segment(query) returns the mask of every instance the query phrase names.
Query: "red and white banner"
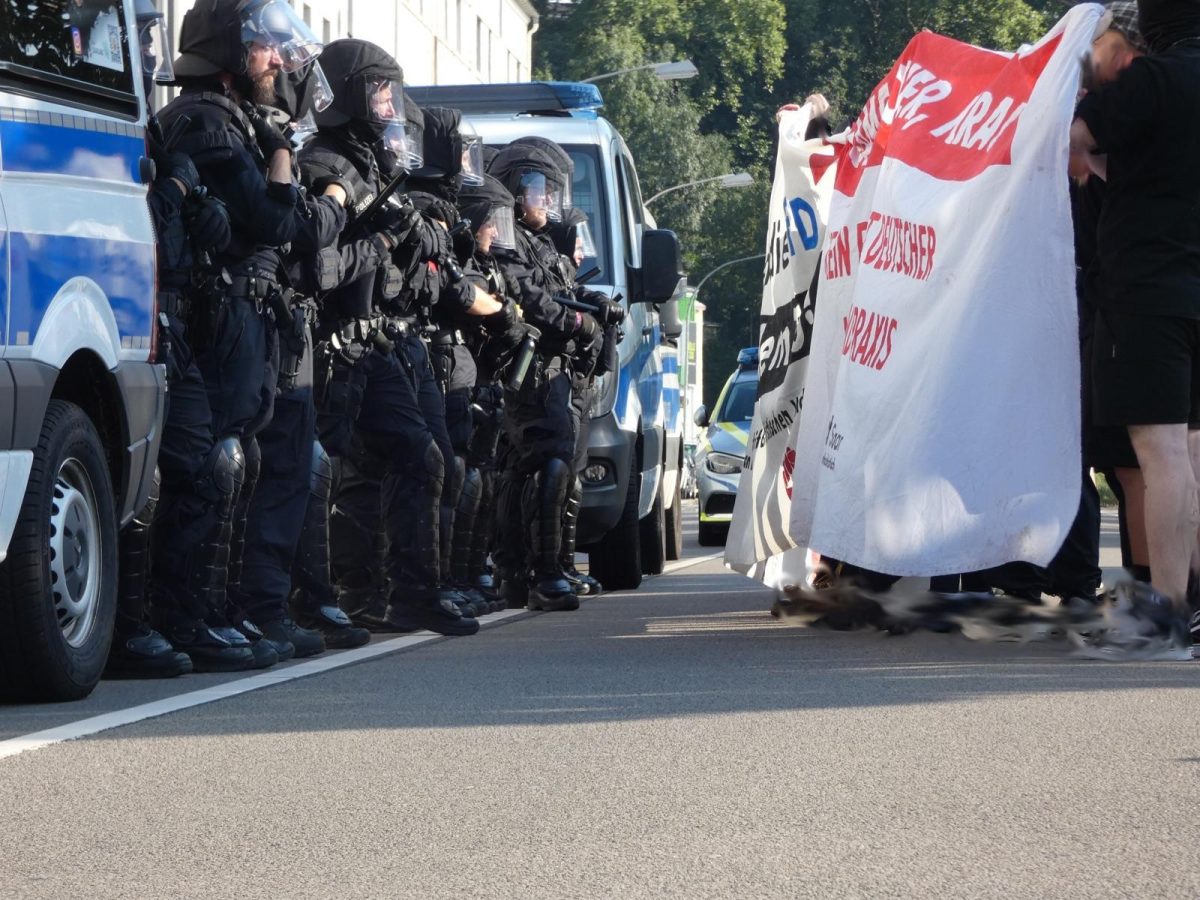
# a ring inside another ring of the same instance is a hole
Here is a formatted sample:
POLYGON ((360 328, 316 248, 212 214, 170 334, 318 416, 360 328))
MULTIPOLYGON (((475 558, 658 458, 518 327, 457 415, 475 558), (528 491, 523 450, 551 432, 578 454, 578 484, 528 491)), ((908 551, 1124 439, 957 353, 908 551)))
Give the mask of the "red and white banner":
POLYGON ((1014 54, 991 52, 927 32, 917 35, 875 91, 838 152, 835 185, 821 267, 813 345, 797 436, 790 533, 795 543, 860 566, 896 575, 934 575, 976 570, 1020 559, 1046 565, 1060 547, 1078 508, 1081 457, 1079 359, 1071 214, 1067 181, 1068 134, 1079 82, 1081 59, 1088 51, 1103 8, 1092 4, 1076 7, 1037 45, 1014 54))

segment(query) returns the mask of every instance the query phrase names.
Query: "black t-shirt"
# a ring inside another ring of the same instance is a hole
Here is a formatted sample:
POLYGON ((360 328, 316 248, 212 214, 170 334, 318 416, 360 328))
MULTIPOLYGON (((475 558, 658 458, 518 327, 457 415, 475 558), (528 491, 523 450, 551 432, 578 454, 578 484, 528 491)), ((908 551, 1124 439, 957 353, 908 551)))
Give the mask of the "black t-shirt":
POLYGON ((1169 315, 1200 319, 1200 44, 1189 42, 1157 56, 1137 58, 1114 83, 1083 98, 1076 113, 1088 125, 1101 151, 1108 154, 1107 191, 1097 233, 1097 305, 1135 314, 1169 315))

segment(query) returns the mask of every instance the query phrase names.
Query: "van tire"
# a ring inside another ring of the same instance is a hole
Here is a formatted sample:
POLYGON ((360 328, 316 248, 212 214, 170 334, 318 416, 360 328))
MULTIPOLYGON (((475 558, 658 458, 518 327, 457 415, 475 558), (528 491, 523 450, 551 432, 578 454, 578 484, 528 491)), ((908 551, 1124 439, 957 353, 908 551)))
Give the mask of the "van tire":
POLYGON ((727 542, 729 527, 729 523, 710 523, 700 522, 698 530, 698 542, 700 546, 705 547, 724 546, 727 542))
POLYGON ((660 575, 664 571, 666 554, 665 547, 665 538, 666 524, 661 482, 650 511, 640 522, 642 573, 646 575, 660 575))
POLYGON ((681 490, 682 466, 679 475, 676 481, 673 502, 665 511, 665 558, 672 561, 681 559, 683 543, 682 522, 682 494, 681 490))
POLYGON ((0 695, 19 700, 62 701, 80 699, 92 692, 103 671, 112 641, 117 596, 117 524, 112 484, 103 446, 91 420, 77 405, 61 400, 51 400, 44 419, 26 492, 4 564, 0 565, 0 695))
POLYGON ((621 516, 616 524, 589 552, 589 574, 600 581, 606 591, 623 590, 633 590, 640 586, 642 578, 641 539, 638 509, 640 496, 641 472, 635 461, 629 479, 625 501, 621 516))

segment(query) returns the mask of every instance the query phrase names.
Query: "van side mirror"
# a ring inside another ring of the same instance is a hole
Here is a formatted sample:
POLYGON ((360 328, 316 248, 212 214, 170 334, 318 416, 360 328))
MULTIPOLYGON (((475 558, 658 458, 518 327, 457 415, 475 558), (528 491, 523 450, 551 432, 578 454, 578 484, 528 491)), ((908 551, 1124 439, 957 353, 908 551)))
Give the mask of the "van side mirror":
POLYGON ((709 425, 709 413, 706 405, 702 404, 696 409, 693 420, 698 427, 704 428, 709 425))
POLYGON ((642 234, 642 288, 640 301, 650 303, 664 303, 673 299, 680 293, 685 277, 683 270, 680 246, 677 235, 673 231, 658 229, 647 229, 642 234))
POLYGON ((684 328, 680 313, 680 300, 674 299, 659 305, 659 316, 660 328, 663 339, 669 341, 677 341, 683 332, 684 328))

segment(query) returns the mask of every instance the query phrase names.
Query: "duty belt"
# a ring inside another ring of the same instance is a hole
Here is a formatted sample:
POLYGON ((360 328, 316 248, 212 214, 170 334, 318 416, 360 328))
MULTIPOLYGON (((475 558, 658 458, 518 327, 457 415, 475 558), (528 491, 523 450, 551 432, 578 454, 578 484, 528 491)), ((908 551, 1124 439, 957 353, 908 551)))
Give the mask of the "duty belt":
POLYGON ((233 275, 229 281, 228 296, 234 299, 254 300, 259 301, 267 298, 271 293, 279 290, 279 286, 273 279, 263 276, 233 275))
POLYGON ((461 331, 454 329, 439 329, 432 332, 429 338, 430 342, 433 346, 464 345, 464 340, 461 331))
POLYGON ((390 336, 395 337, 406 337, 412 334, 418 334, 421 330, 420 320, 416 317, 407 317, 389 316, 386 320, 386 327, 390 336))
POLYGON ((348 319, 340 322, 334 332, 343 344, 368 344, 374 335, 379 332, 384 323, 383 316, 357 319, 348 319))
POLYGON ((190 313, 191 303, 179 293, 162 291, 157 295, 157 302, 159 310, 176 319, 186 321, 190 313))

